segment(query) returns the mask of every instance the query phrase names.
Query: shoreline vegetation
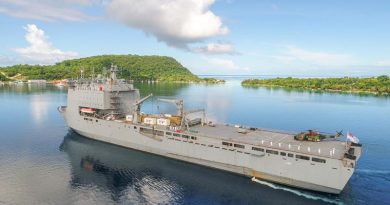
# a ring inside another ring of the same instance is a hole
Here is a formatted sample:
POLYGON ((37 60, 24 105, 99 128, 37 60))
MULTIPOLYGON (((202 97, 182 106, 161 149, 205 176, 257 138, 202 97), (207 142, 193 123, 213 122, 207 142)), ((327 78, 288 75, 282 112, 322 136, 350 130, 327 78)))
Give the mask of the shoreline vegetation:
POLYGON ((4 67, 0 67, 0 81, 22 81, 38 79, 53 81, 65 79, 77 79, 80 75, 80 71, 83 70, 85 77, 90 77, 94 73, 96 75, 109 72, 111 64, 117 65, 120 69, 118 78, 122 78, 127 80, 155 82, 176 82, 199 83, 223 83, 226 81, 213 78, 201 78, 192 73, 173 58, 164 56, 150 56, 128 55, 102 55, 70 60, 66 60, 52 65, 17 65, 4 67))
POLYGON ((362 78, 353 77, 331 78, 294 78, 290 77, 286 78, 260 79, 248 79, 241 82, 242 86, 247 87, 273 87, 278 88, 297 89, 315 91, 340 92, 341 93, 368 94, 372 95, 383 96, 390 96, 390 77, 385 75, 381 75, 383 76, 362 78))

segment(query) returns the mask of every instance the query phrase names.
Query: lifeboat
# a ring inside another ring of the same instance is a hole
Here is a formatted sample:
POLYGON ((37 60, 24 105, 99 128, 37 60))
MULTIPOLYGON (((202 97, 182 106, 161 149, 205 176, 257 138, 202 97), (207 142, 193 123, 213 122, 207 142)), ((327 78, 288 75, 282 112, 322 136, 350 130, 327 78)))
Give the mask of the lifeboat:
POLYGON ((58 87, 64 87, 65 85, 65 84, 61 82, 59 83, 54 84, 58 87))
POLYGON ((82 108, 81 107, 80 112, 92 114, 96 112, 96 109, 94 108, 82 108))

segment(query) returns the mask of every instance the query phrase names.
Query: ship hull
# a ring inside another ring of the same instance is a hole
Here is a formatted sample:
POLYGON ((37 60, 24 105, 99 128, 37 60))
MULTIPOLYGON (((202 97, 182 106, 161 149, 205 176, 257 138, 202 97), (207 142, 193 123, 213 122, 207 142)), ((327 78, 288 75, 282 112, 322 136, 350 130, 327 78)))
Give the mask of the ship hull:
POLYGON ((321 186, 319 185, 291 179, 253 170, 245 167, 232 165, 213 161, 195 158, 167 152, 162 149, 158 149, 133 143, 128 140, 121 140, 121 139, 104 136, 98 133, 87 132, 80 130, 72 128, 75 132, 85 137, 95 140, 119 146, 135 150, 153 154, 174 159, 186 162, 208 167, 237 174, 245 176, 276 183, 307 190, 327 193, 338 194, 343 190, 329 187, 321 186))
POLYGON ((91 81, 84 79, 69 83, 67 106, 62 106, 58 109, 63 115, 69 127, 85 137, 157 155, 214 168, 251 177, 253 179, 260 179, 309 190, 337 194, 341 192, 352 175, 358 159, 361 153, 361 148, 338 140, 327 140, 320 143, 294 140, 294 134, 251 127, 216 124, 209 122, 205 125, 206 120, 204 110, 199 110, 183 112, 183 101, 166 99, 161 101, 173 103, 177 106, 179 116, 172 116, 157 114, 148 114, 140 113, 141 104, 152 95, 149 95, 141 99, 138 89, 134 89, 133 84, 116 79, 117 67, 112 66, 110 78, 104 79, 100 77, 91 81), (203 118, 193 118, 188 115, 195 112, 203 112, 203 118))
POLYGON ((313 162, 264 153, 260 155, 251 150, 249 144, 245 150, 231 149, 222 146, 222 140, 203 136, 196 136, 196 140, 184 139, 180 137, 175 138, 173 132, 168 130, 162 131, 165 134, 158 136, 144 134, 141 130, 145 126, 143 125, 106 120, 83 116, 77 110, 69 109, 69 107, 60 107, 59 110, 63 115, 69 127, 79 134, 88 138, 128 148, 187 162, 230 172, 258 179, 277 183, 308 190, 336 194, 340 193, 354 172, 354 168, 346 168, 340 159, 327 159, 327 163, 322 164, 313 162), (166 135, 168 131, 171 132, 171 136, 166 135))

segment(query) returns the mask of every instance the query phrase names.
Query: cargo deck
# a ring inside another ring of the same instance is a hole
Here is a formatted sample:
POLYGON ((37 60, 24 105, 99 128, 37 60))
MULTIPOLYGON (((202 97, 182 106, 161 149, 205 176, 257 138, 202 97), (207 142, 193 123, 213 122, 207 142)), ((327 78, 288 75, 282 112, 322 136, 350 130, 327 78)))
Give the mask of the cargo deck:
POLYGON ((295 133, 282 132, 278 131, 260 129, 256 128, 255 130, 246 129, 248 133, 239 133, 237 126, 217 124, 213 127, 209 126, 203 126, 199 125, 191 127, 191 130, 198 131, 197 135, 215 138, 231 142, 248 144, 261 147, 271 148, 305 154, 337 159, 342 159, 346 150, 346 146, 345 142, 333 139, 326 140, 318 142, 302 141, 298 141, 294 139, 295 133))

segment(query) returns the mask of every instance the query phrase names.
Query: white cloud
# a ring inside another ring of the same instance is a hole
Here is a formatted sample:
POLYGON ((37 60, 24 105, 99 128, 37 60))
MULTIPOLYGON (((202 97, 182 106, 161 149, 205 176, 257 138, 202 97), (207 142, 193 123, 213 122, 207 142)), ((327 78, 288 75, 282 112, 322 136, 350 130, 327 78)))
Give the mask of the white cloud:
POLYGON ((82 7, 89 6, 100 1, 97 0, 61 0, 57 1, 43 0, 0 0, 0 13, 11 16, 21 18, 34 19, 48 21, 55 21, 59 20, 72 21, 84 21, 93 19, 96 17, 92 17, 84 13, 81 9, 82 7))
MULTIPOLYGON (((215 58, 206 58, 206 61, 210 64, 212 65, 213 69, 216 69, 220 71, 224 72, 228 70, 233 71, 238 74, 242 71, 242 72, 246 72, 250 70, 251 69, 247 67, 243 67, 238 65, 233 61, 229 59, 215 58)), ((218 71, 217 72, 218 74, 218 71)))
POLYGON ((207 61, 211 64, 216 66, 225 68, 230 69, 235 69, 239 67, 232 61, 232 60, 216 58, 207 59, 209 60, 207 61))
POLYGON ((171 46, 183 48, 187 48, 188 43, 198 42, 215 36, 226 35, 228 32, 228 28, 223 25, 221 18, 217 16, 210 10, 210 6, 214 3, 214 0, 142 0, 113 0, 108 3, 106 10, 108 16, 131 27, 143 30, 145 33, 153 35, 160 41, 164 42, 171 46))
POLYGON ((213 43, 194 49, 187 45, 202 42, 207 39, 228 34, 229 30, 223 23, 221 18, 212 12, 210 8, 215 2, 215 0, 118 0, 14 0, 0 0, 0 14, 6 15, 19 18, 33 19, 45 21, 85 21, 103 18, 107 18, 112 19, 130 27, 144 31, 147 35, 151 35, 156 37, 158 41, 165 42, 167 45, 195 52, 199 52, 209 54, 235 54, 232 45, 225 43, 213 43), (103 8, 105 11, 105 16, 92 16, 87 13, 89 8, 103 8))
POLYGON ((380 66, 389 67, 390 65, 390 60, 381 60, 374 63, 375 66, 380 66))
POLYGON ((206 54, 229 54, 233 55, 234 54, 238 54, 235 50, 231 44, 227 43, 210 43, 205 46, 196 48, 193 49, 194 52, 206 54))
POLYGON ((48 41, 48 37, 45 35, 44 31, 40 29, 34 24, 30 24, 25 27, 26 32, 25 38, 29 45, 28 47, 24 48, 17 48, 13 50, 20 55, 24 59, 32 63, 50 64, 64 60, 74 58, 79 56, 76 52, 65 52, 60 50, 56 48, 48 41))
POLYGON ((287 51, 286 51, 284 56, 277 56, 276 59, 283 60, 287 62, 296 61, 318 65, 349 65, 354 64, 356 63, 356 59, 352 56, 348 54, 342 54, 323 52, 311 51, 296 47, 297 46, 287 46, 287 51))

